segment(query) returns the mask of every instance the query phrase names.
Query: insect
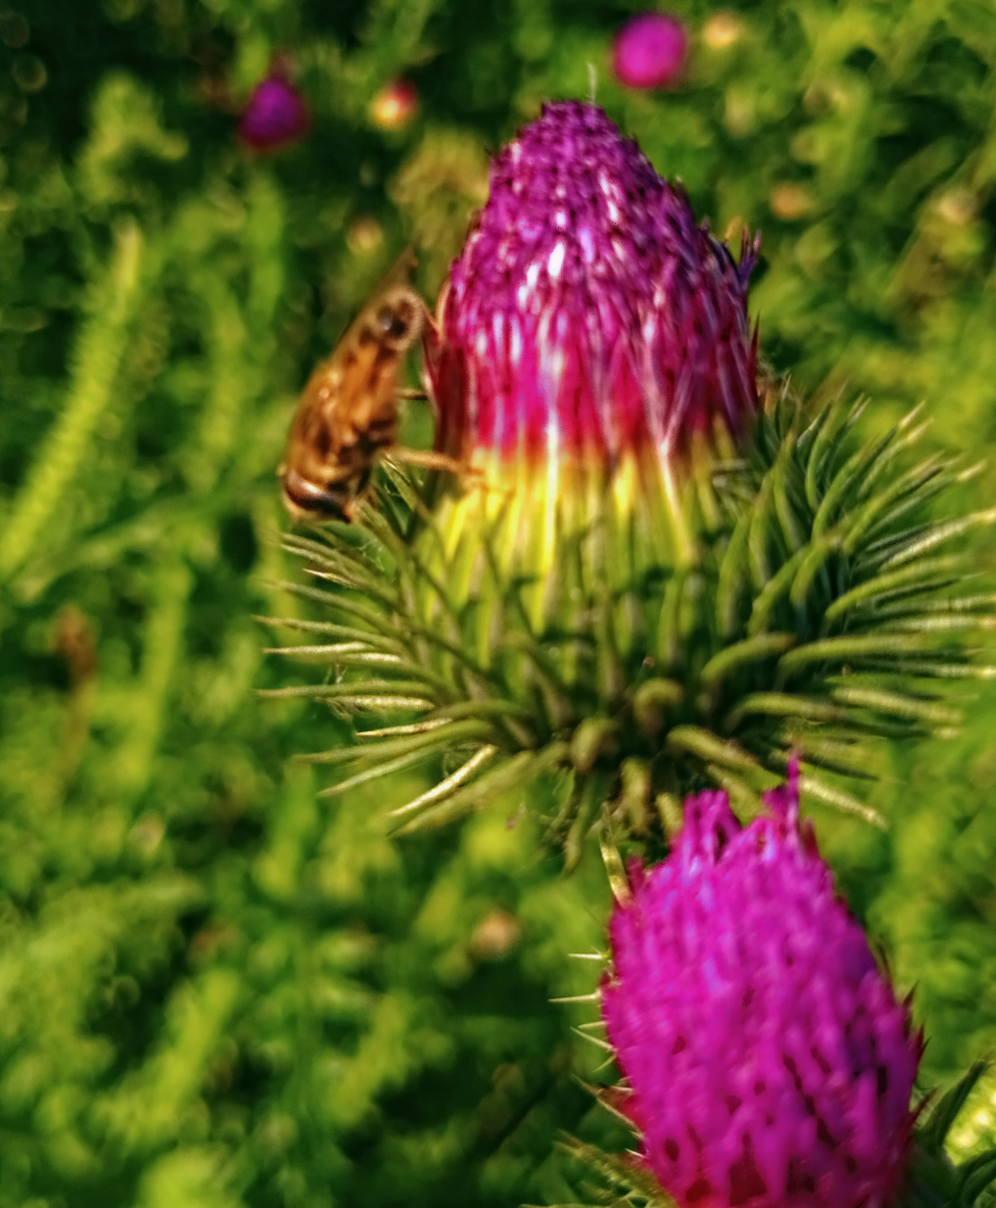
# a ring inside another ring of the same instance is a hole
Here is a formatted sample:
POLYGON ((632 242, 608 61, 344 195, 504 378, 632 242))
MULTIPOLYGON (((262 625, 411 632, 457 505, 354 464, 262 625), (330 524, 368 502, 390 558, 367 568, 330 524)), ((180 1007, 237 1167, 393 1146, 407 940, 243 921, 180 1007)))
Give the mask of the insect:
POLYGON ((402 391, 399 382, 406 352, 421 334, 427 317, 425 305, 409 283, 415 256, 406 251, 344 334, 333 353, 316 367, 304 389, 290 429, 284 461, 279 468, 284 503, 294 520, 335 519, 353 521, 358 501, 369 484, 377 456, 389 448, 399 460, 441 469, 458 470, 457 464, 443 455, 397 448, 401 399, 422 396, 420 392, 402 391))

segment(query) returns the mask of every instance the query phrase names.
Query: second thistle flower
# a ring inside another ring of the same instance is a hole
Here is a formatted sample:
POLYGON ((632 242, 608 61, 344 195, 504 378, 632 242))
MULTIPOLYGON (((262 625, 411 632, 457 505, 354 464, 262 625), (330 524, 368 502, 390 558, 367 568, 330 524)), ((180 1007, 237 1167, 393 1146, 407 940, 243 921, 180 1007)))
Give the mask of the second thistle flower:
POLYGON ((887 978, 878 968, 860 926, 834 892, 832 872, 819 856, 812 831, 799 828, 797 765, 791 766, 788 786, 765 795, 770 812, 741 829, 723 792, 703 793, 686 801, 683 827, 667 860, 646 872, 634 865, 632 901, 616 907, 610 928, 614 969, 603 985, 603 1009, 608 1035, 630 1087, 621 1107, 642 1133, 644 1161, 682 1208, 775 1208, 792 1203, 817 1208, 854 1208, 890 1203, 904 1171, 913 1131, 910 1097, 923 1048, 922 1034, 911 1027, 908 1003, 897 1002, 887 978))

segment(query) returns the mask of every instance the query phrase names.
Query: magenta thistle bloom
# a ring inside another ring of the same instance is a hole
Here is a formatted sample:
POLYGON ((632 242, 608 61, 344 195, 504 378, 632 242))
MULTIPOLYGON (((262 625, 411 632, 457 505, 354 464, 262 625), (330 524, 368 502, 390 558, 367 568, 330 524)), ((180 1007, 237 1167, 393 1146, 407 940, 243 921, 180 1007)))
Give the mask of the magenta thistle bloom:
POLYGON ((303 97, 282 71, 274 70, 255 87, 243 111, 239 126, 239 135, 248 146, 257 151, 274 151, 291 143, 304 136, 310 125, 309 111, 303 97))
POLYGON ((684 63, 688 42, 684 28, 676 18, 659 12, 647 12, 631 18, 618 32, 613 43, 613 70, 618 80, 626 86, 635 89, 649 89, 667 86, 675 81, 684 63))
POLYGON ((440 414, 439 446, 450 452, 480 448, 504 458, 595 460, 613 467, 624 452, 650 453, 664 463, 686 446, 693 430, 711 431, 718 418, 736 433, 756 410, 756 350, 746 316, 747 281, 757 253, 745 245, 740 264, 697 223, 686 196, 662 179, 643 155, 596 106, 571 102, 548 105, 492 163, 489 198, 450 274, 449 290, 442 302, 439 333, 428 333, 427 374, 440 414))
POLYGON ((896 1002, 890 983, 876 965, 860 926, 834 892, 832 873, 818 854, 812 831, 798 825, 798 765, 791 767, 788 786, 764 795, 772 813, 741 829, 723 792, 706 792, 685 801, 685 823, 669 858, 646 873, 634 867, 632 904, 617 907, 610 926, 614 972, 603 985, 603 1012, 609 1036, 632 1092, 626 1110, 642 1134, 645 1159, 665 1189, 682 1205, 832 1208, 874 1208, 887 1202, 902 1176, 914 1122, 908 1104, 922 1049, 922 1034, 912 1031, 908 1004, 896 1002))

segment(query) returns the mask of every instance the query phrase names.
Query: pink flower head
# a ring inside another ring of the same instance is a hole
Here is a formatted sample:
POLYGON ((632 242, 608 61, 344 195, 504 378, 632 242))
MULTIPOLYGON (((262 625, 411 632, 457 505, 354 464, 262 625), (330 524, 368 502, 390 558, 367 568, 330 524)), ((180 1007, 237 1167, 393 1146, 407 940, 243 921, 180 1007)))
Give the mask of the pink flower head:
POLYGON ((676 18, 660 12, 647 12, 631 18, 618 32, 613 43, 613 70, 618 80, 626 86, 635 89, 652 89, 670 85, 676 80, 684 63, 688 42, 684 28, 676 18))
POLYGON ((812 831, 798 826, 798 765, 790 767, 788 786, 764 795, 771 812, 741 829, 723 792, 706 792, 685 801, 685 823, 670 856, 646 874, 634 867, 632 903, 616 908, 610 927, 614 972, 603 984, 603 1012, 609 1036, 632 1092, 626 1110, 643 1135, 643 1157, 668 1193, 687 1208, 881 1208, 895 1190, 904 1170, 914 1120, 908 1104, 922 1049, 922 1034, 911 1030, 908 1004, 898 1003, 859 926, 834 891, 832 874, 818 854, 812 831))
POLYGON ((310 115, 304 99, 282 70, 275 69, 254 88, 243 111, 239 126, 239 133, 244 143, 256 151, 274 151, 300 139, 310 127, 310 115))
POLYGON ((686 446, 693 430, 710 430, 718 418, 736 432, 756 410, 755 350, 746 315, 747 282, 757 254, 745 241, 740 264, 697 223, 686 196, 663 180, 636 146, 594 104, 553 103, 492 161, 488 200, 450 273, 449 288, 441 302, 439 332, 427 332, 427 375, 439 412, 438 446, 452 453, 482 448, 505 459, 594 459, 613 467, 622 453, 650 451, 664 461, 686 446))

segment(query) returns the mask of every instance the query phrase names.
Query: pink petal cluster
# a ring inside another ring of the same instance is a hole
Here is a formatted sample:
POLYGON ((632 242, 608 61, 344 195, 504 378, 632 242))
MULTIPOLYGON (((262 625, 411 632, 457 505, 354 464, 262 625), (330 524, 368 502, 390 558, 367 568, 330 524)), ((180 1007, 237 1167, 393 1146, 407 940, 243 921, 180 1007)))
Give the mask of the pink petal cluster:
POLYGON ((255 87, 243 111, 239 125, 240 138, 252 149, 258 151, 274 151, 299 139, 309 130, 310 115, 303 97, 282 71, 274 70, 255 87))
POLYGON ((618 32, 614 40, 612 60, 614 73, 621 84, 634 89, 650 89, 668 86, 676 80, 684 64, 688 46, 688 40, 684 28, 676 18, 660 12, 647 12, 631 18, 618 32))
POLYGON ((685 801, 685 822, 669 858, 646 873, 634 867, 632 904, 616 907, 610 927, 614 970, 603 986, 603 1015, 620 1066, 632 1091, 626 1110, 643 1135, 644 1157, 665 1189, 686 1208, 880 1208, 894 1192, 905 1168, 913 1122, 909 1098, 922 1051, 922 1034, 912 1031, 908 1004, 897 1002, 888 979, 878 969, 861 928, 834 892, 832 873, 818 854, 812 832, 798 826, 798 767, 792 767, 787 787, 765 795, 772 813, 741 829, 723 792, 706 792, 685 801))
POLYGON ((511 458, 568 455, 614 463, 622 452, 651 450, 664 459, 686 447, 691 431, 711 428, 719 417, 736 433, 756 410, 756 349, 746 314, 747 285, 758 247, 744 245, 740 263, 696 221, 687 197, 660 177, 639 149, 594 104, 553 103, 492 161, 489 198, 451 272, 441 309, 439 330, 427 333, 427 374, 439 412, 438 446, 452 453, 479 446, 511 458))

